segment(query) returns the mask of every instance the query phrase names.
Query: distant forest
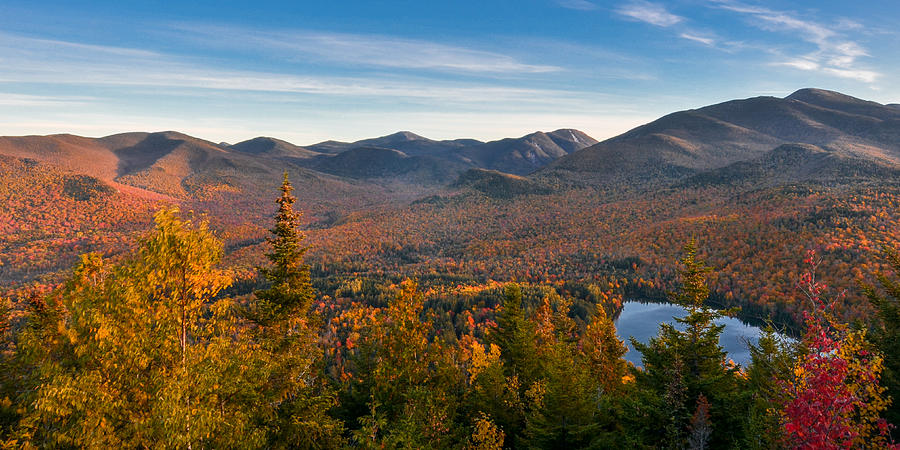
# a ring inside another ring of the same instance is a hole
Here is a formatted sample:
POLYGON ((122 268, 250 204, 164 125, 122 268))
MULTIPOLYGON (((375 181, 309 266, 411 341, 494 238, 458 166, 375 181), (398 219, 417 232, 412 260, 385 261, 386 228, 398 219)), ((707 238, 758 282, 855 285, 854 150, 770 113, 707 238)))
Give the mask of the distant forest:
MULTIPOLYGON (((63 281, 51 288, 27 287, 0 301, 0 443, 9 448, 574 448, 733 448, 764 449, 893 448, 900 407, 891 400, 900 396, 900 256, 896 247, 871 248, 866 257, 877 262, 852 291, 829 288, 821 279, 855 277, 851 271, 835 274, 834 248, 825 254, 790 249, 801 274, 777 301, 757 298, 758 313, 779 309, 783 319, 769 324, 745 367, 732 362, 719 344, 718 317, 748 312, 710 307, 738 304, 720 273, 703 258, 705 243, 676 233, 652 244, 676 246, 659 253, 678 255, 667 300, 686 308, 679 327, 663 324, 649 343, 619 341, 612 318, 626 296, 635 292, 663 297, 664 280, 645 280, 638 274, 639 258, 606 259, 603 276, 574 284, 541 260, 510 271, 519 282, 498 282, 476 276, 490 267, 458 267, 465 276, 434 272, 408 278, 384 264, 381 270, 355 274, 352 257, 340 268, 320 253, 313 268, 305 259, 319 251, 304 235, 293 189, 285 172, 275 216, 265 241, 242 249, 263 249, 260 269, 235 271, 224 265, 226 227, 215 230, 202 217, 170 206, 160 210, 136 247, 112 256, 83 253, 63 281), (623 360, 628 345, 642 354, 640 368, 623 360), (775 327, 792 324, 796 340, 775 331, 775 327)), ((72 202, 112 195, 90 178, 71 178, 63 185, 72 202)), ((734 292, 775 296, 775 282, 745 276, 734 292)), ((377 252, 386 262, 418 257, 423 249, 384 248, 377 252)), ((501 255, 513 237, 476 251, 501 255)), ((768 256, 762 251, 751 257, 738 251, 747 267, 768 256)), ((821 209, 821 223, 838 220, 833 210, 821 209)), ((730 219, 697 216, 699 224, 730 219)), ((789 224, 793 227, 817 226, 815 221, 789 224)), ((570 269, 593 270, 570 260, 570 269)), ((149 208, 141 202, 132 215, 149 208)))

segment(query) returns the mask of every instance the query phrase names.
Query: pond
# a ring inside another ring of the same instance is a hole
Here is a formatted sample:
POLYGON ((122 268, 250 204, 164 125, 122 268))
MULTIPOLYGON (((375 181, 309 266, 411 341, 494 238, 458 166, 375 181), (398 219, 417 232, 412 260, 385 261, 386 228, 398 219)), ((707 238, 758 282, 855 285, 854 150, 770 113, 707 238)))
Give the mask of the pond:
MULTIPOLYGON (((675 322, 674 317, 682 317, 686 315, 686 310, 680 306, 668 303, 645 303, 637 301, 628 301, 623 304, 623 308, 615 322, 619 338, 624 340, 629 349, 624 358, 638 366, 641 366, 641 354, 633 348, 628 337, 633 337, 643 343, 647 343, 651 337, 655 337, 658 333, 660 324, 665 322, 677 325, 679 329, 683 329, 682 325, 675 322)), ((724 324, 725 328, 720 336, 720 344, 728 354, 728 357, 745 367, 750 361, 748 342, 756 343, 762 331, 757 327, 746 324, 735 318, 722 318, 715 321, 719 324, 724 324)))

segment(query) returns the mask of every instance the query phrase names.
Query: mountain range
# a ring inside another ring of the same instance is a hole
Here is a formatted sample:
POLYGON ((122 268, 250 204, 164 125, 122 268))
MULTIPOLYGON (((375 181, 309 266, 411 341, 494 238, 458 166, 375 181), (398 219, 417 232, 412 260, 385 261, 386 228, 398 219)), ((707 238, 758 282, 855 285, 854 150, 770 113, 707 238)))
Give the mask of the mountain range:
POLYGON ((900 164, 900 110, 894 105, 883 105, 824 90, 804 88, 784 98, 760 97, 731 101, 698 109, 676 112, 600 143, 579 130, 564 129, 489 142, 467 139, 435 141, 406 131, 350 143, 329 141, 303 147, 271 137, 260 137, 234 144, 218 144, 175 132, 127 133, 95 139, 69 135, 0 137, 0 154, 20 158, 29 158, 115 184, 122 184, 177 198, 189 198, 202 191, 218 188, 246 190, 260 183, 252 179, 274 177, 284 167, 298 172, 301 179, 318 178, 320 183, 357 185, 365 183, 417 186, 413 195, 426 193, 431 188, 460 184, 457 179, 469 169, 482 169, 537 178, 575 179, 592 182, 623 182, 673 180, 715 170, 735 171, 731 164, 759 160, 778 161, 781 145, 805 144, 811 153, 829 154, 833 164, 857 164, 860 160, 879 168, 890 168, 900 164))
POLYGON ((786 97, 754 97, 673 113, 600 143, 579 130, 565 129, 488 142, 471 139, 433 140, 406 131, 350 143, 332 140, 302 147, 273 137, 259 137, 234 144, 216 143, 175 132, 133 132, 93 139, 70 135, 0 137, 0 198, 9 214, 0 215, 0 286, 14 286, 58 272, 83 251, 119 249, 134 240, 134 231, 147 227, 153 210, 170 203, 206 213, 225 238, 229 264, 249 268, 259 261, 282 171, 286 170, 295 186, 313 250, 309 255, 322 269, 522 279, 551 273, 558 279, 593 279, 608 270, 624 270, 645 281, 669 277, 679 242, 698 237, 706 242, 711 262, 727 270, 715 287, 733 294, 738 304, 772 308, 773 286, 754 292, 739 274, 770 271, 789 277, 799 272, 796 254, 809 245, 835 254, 836 261, 859 261, 869 249, 900 240, 900 231, 890 225, 900 218, 894 206, 900 199, 900 106, 876 103, 821 89, 801 89, 786 97), (755 258, 766 251, 766 262, 755 258))

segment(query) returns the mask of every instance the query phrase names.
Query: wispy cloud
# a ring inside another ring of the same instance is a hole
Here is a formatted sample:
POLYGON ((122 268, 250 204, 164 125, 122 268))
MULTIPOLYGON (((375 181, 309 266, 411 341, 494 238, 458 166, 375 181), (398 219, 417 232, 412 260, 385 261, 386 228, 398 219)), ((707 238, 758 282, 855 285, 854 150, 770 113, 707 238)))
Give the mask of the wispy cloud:
POLYGON ((830 67, 826 67, 822 71, 838 77, 852 79, 869 83, 874 83, 881 75, 880 73, 868 70, 842 69, 830 67))
POLYGON ((679 35, 681 38, 700 43, 709 46, 715 45, 715 39, 708 37, 699 36, 699 35, 688 32, 684 32, 679 35))
POLYGON ((772 65, 777 66, 782 66, 791 67, 796 69, 810 71, 817 70, 821 67, 817 62, 802 58, 794 59, 772 63, 772 65))
POLYGON ((57 96, 30 95, 4 92, 0 92, 0 106, 31 107, 42 107, 77 106, 81 106, 89 103, 96 99, 89 97, 57 96))
POLYGON ((621 15, 639 21, 662 27, 667 27, 675 25, 683 21, 682 17, 671 13, 661 4, 648 2, 648 1, 639 0, 633 1, 618 8, 616 12, 621 15))
POLYGON ((877 72, 858 67, 860 58, 869 56, 868 52, 858 43, 846 37, 837 30, 852 30, 858 28, 859 24, 843 17, 834 25, 828 25, 814 21, 799 18, 793 13, 748 5, 730 0, 712 0, 712 5, 721 9, 746 15, 752 19, 751 23, 764 30, 782 33, 793 33, 798 39, 816 46, 814 51, 803 55, 788 58, 775 64, 808 71, 817 70, 836 76, 869 83, 875 82, 881 75, 877 72))
POLYGON ((315 32, 309 31, 263 31, 254 29, 193 24, 176 24, 172 26, 179 34, 179 38, 191 40, 203 45, 231 50, 244 50, 277 55, 282 58, 294 60, 305 60, 311 57, 321 61, 328 61, 350 66, 364 66, 389 68, 489 74, 509 74, 558 72, 563 68, 547 65, 525 63, 511 56, 500 53, 428 41, 379 35, 315 32))
POLYGON ((594 10, 597 9, 597 5, 589 1, 585 0, 557 0, 557 3, 561 6, 565 8, 586 11, 594 10))
MULTIPOLYGON (((488 101, 524 103, 548 102, 554 99, 576 98, 585 94, 558 90, 517 87, 496 83, 438 80, 410 76, 372 75, 347 76, 301 75, 284 72, 271 72, 225 69, 204 64, 186 58, 134 49, 127 49, 31 38, 0 32, 0 57, 5 63, 0 68, 0 81, 12 83, 42 83, 56 85, 139 86, 256 92, 272 92, 349 97, 387 97, 423 101, 465 102, 482 103, 488 101), (110 54, 117 54, 117 58, 109 58, 110 54)), ((8 97, 7 102, 30 103, 51 101, 43 98, 8 97)))

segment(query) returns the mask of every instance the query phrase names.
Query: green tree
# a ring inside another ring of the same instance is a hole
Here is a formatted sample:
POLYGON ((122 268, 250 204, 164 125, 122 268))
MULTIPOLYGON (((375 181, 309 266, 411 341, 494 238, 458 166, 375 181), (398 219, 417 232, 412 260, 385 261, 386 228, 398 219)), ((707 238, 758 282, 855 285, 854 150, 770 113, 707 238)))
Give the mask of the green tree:
POLYGON ((594 379, 598 382, 601 395, 614 395, 623 388, 623 379, 628 373, 629 363, 624 359, 627 349, 623 341, 618 338, 615 325, 602 308, 598 308, 591 322, 587 327, 581 338, 579 354, 581 363, 585 365, 594 379))
POLYGON ((273 250, 265 255, 272 265, 259 271, 271 286, 255 293, 256 299, 255 307, 252 313, 252 318, 264 326, 271 322, 288 321, 293 318, 306 317, 315 295, 311 282, 310 269, 303 259, 308 247, 301 246, 305 237, 299 229, 300 214, 292 209, 296 199, 292 194, 293 188, 285 171, 281 189, 281 196, 275 200, 279 207, 275 217, 275 225, 270 231, 272 235, 267 240, 273 250))
POLYGON ((541 383, 541 369, 538 353, 536 324, 526 315, 523 305, 522 290, 518 284, 510 284, 505 289, 504 297, 496 317, 497 327, 489 332, 487 338, 488 342, 499 349, 502 374, 480 377, 476 388, 478 393, 473 399, 476 403, 476 410, 486 413, 504 430, 507 446, 513 445, 525 430, 527 410, 546 386, 541 383))
POLYGON ((710 440, 710 447, 732 446, 741 438, 740 433, 715 431, 740 429, 740 421, 743 413, 740 380, 737 376, 738 368, 730 363, 718 340, 725 325, 715 325, 714 320, 727 314, 704 306, 710 292, 705 280, 710 269, 697 255, 696 243, 692 240, 685 247, 680 269, 681 289, 671 297, 673 302, 685 308, 688 314, 675 320, 684 326, 684 332, 669 324, 662 324, 658 335, 646 345, 632 339, 632 343, 642 354, 643 369, 635 372, 637 382, 649 407, 644 411, 644 430, 652 442, 669 441, 667 445, 676 447, 686 443, 690 421, 702 394, 709 402, 709 417, 713 430, 710 440))
POLYGON ((900 272, 900 252, 895 248, 888 247, 883 250, 883 255, 893 272, 893 276, 887 273, 879 273, 875 274, 880 286, 863 285, 863 290, 876 311, 876 320, 870 325, 869 339, 877 348, 883 356, 884 369, 881 377, 881 381, 892 401, 885 412, 885 418, 889 423, 896 424, 900 423, 900 380, 900 283, 895 279, 900 272))
POLYGON ((489 342, 497 345, 501 350, 501 356, 507 376, 517 377, 524 389, 538 378, 539 366, 535 357, 537 353, 536 332, 536 326, 526 315, 523 306, 522 292, 520 286, 516 284, 509 284, 505 290, 505 296, 497 316, 497 327, 488 336, 489 342))
POLYGON ((255 333, 256 339, 268 356, 265 367, 267 374, 264 385, 268 408, 257 407, 262 419, 270 424, 269 445, 275 447, 330 448, 342 445, 343 424, 327 413, 336 403, 335 395, 327 387, 321 365, 321 351, 317 344, 318 326, 310 308, 316 294, 311 284, 310 267, 302 260, 307 249, 301 243, 305 237, 299 229, 300 214, 292 209, 296 200, 292 194, 293 188, 285 171, 280 196, 276 200, 278 209, 268 242, 273 250, 266 255, 272 265, 259 271, 270 286, 254 293, 255 300, 249 309, 248 316, 257 326, 255 333))
POLYGON ((585 448, 597 439, 600 432, 601 395, 599 386, 601 380, 594 377, 589 368, 579 357, 574 322, 568 317, 571 301, 551 291, 535 314, 538 342, 536 352, 532 358, 540 362, 540 377, 527 392, 526 426, 520 443, 529 448, 585 448))
POLYGON ((774 328, 768 326, 763 331, 756 344, 750 344, 751 361, 746 372, 749 400, 747 418, 744 428, 745 441, 744 446, 749 449, 766 450, 782 448, 782 426, 781 409, 785 401, 781 386, 792 378, 793 368, 796 362, 799 350, 797 344, 775 332, 774 328))

